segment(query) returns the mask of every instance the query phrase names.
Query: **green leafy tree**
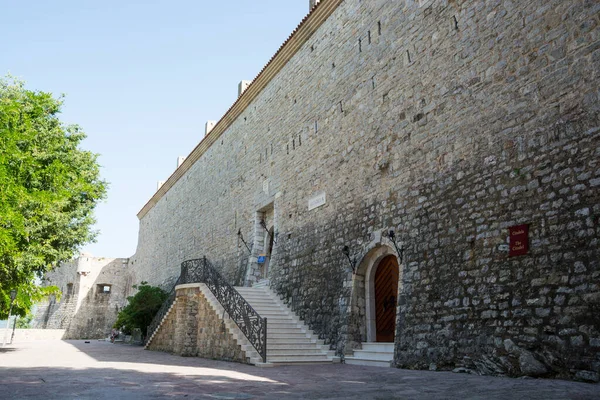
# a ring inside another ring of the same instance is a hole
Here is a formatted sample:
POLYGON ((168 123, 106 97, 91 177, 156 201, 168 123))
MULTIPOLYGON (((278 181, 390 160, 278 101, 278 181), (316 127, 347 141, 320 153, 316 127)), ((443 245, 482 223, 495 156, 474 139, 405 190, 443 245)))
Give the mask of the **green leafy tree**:
POLYGON ((113 327, 120 329, 126 334, 130 334, 135 328, 139 328, 145 337, 147 333, 146 330, 163 303, 168 298, 168 293, 158 287, 149 285, 143 280, 140 285, 133 285, 139 291, 133 296, 128 296, 128 305, 123 308, 119 313, 116 321, 113 327))
POLYGON ((19 329, 31 329, 31 325, 33 321, 33 315, 29 312, 25 317, 19 318, 16 321, 16 328, 19 329))
POLYGON ((43 275, 51 266, 70 259, 82 245, 93 240, 96 234, 90 229, 94 222, 93 211, 98 201, 104 198, 106 191, 106 184, 100 177, 97 155, 79 148, 85 136, 78 126, 63 124, 58 118, 63 102, 61 98, 55 98, 49 93, 27 90, 22 82, 9 77, 0 80, 0 318, 6 318, 10 304, 9 293, 12 288, 19 292, 12 313, 24 317, 31 308, 31 301, 24 297, 36 298, 57 292, 57 288, 40 288, 35 285, 35 278, 43 275))

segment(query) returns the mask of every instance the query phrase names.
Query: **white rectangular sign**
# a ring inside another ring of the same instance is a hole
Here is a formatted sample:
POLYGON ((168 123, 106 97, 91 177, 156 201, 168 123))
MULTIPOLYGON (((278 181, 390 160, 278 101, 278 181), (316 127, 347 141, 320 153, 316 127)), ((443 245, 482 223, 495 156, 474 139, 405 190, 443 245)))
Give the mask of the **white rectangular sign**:
POLYGON ((326 196, 325 192, 320 194, 316 195, 309 199, 308 204, 308 209, 309 211, 319 207, 326 204, 326 196))

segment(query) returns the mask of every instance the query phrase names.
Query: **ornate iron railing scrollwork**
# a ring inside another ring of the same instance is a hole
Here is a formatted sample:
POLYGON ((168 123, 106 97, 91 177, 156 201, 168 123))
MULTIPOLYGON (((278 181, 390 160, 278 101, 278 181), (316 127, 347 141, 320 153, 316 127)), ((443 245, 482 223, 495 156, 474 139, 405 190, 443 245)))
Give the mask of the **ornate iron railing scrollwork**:
POLYGON ((205 258, 189 260, 182 263, 180 276, 165 302, 148 328, 147 338, 157 329, 162 319, 175 299, 175 286, 187 283, 205 283, 229 316, 237 325, 265 362, 267 357, 267 318, 262 318, 252 307, 225 279, 205 258))
POLYGON ((223 307, 229 316, 237 325, 265 362, 267 355, 267 319, 260 316, 252 307, 226 280, 209 262, 205 257, 201 259, 189 260, 182 263, 182 269, 187 271, 187 283, 205 283, 209 289, 223 307))

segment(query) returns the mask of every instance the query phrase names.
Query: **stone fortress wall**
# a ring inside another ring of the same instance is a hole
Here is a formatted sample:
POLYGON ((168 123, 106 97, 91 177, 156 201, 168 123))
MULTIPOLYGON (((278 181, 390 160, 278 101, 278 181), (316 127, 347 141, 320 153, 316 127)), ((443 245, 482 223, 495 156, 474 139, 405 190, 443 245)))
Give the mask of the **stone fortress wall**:
POLYGON ((46 329, 65 329, 63 339, 83 339, 108 337, 115 321, 119 310, 126 305, 127 297, 130 293, 132 284, 128 268, 128 258, 97 258, 87 254, 83 254, 71 262, 62 264, 45 275, 43 284, 58 286, 62 293, 60 301, 53 297, 38 305, 33 324, 33 328, 46 329))
POLYGON ((234 283, 250 283, 268 275, 272 286, 322 338, 341 354, 369 339, 367 295, 368 271, 375 258, 395 251, 382 233, 393 228, 404 249, 399 295, 395 363, 401 367, 438 369, 463 366, 480 372, 598 378, 600 370, 599 269, 600 196, 599 5, 591 1, 534 0, 530 2, 454 0, 388 1, 322 0, 278 54, 296 45, 298 50, 253 98, 251 93, 270 70, 268 66, 220 122, 141 211, 138 248, 130 263, 132 280, 167 286, 177 278, 182 260, 206 256, 234 283), (508 227, 529 225, 528 254, 509 258, 508 227), (275 236, 268 272, 261 270, 255 259, 267 249, 262 219, 275 236), (354 275, 342 249, 346 244, 359 263, 354 275), (328 8, 332 15, 319 17, 328 8))

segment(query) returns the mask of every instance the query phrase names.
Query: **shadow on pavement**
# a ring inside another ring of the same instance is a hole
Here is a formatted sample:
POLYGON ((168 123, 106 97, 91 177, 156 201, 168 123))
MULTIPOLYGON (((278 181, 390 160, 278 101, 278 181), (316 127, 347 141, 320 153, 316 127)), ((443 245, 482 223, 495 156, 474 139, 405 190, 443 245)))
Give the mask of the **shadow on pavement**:
POLYGON ((144 372, 136 370, 125 370, 109 368, 22 368, 16 369, 0 367, 0 398, 7 399, 108 399, 151 399, 166 398, 205 399, 209 398, 226 399, 246 399, 263 398, 267 391, 275 398, 287 398, 291 393, 285 389, 287 385, 274 382, 244 380, 221 375, 207 375, 200 373, 193 375, 170 372, 144 372))
POLYGON ((260 374, 263 369, 246 364, 208 359, 197 357, 184 357, 165 352, 145 350, 143 346, 122 344, 113 344, 109 342, 94 340, 63 340, 63 342, 75 347, 78 351, 82 352, 100 362, 123 362, 177 366, 217 368, 227 370, 241 370, 250 371, 254 374, 260 374))
POLYGON ((18 351, 0 355, 0 399, 148 399, 163 398, 208 399, 376 399, 405 399, 501 400, 510 399, 547 400, 588 400, 600 398, 599 385, 554 380, 516 379, 441 372, 417 371, 335 364, 323 365, 298 365, 263 369, 242 364, 210 360, 194 357, 181 357, 167 353, 147 351, 138 346, 118 345, 105 342, 79 340, 17 344, 18 351))
POLYGON ((7 353, 17 351, 19 350, 17 348, 7 347, 0 347, 0 354, 3 353, 7 353))

